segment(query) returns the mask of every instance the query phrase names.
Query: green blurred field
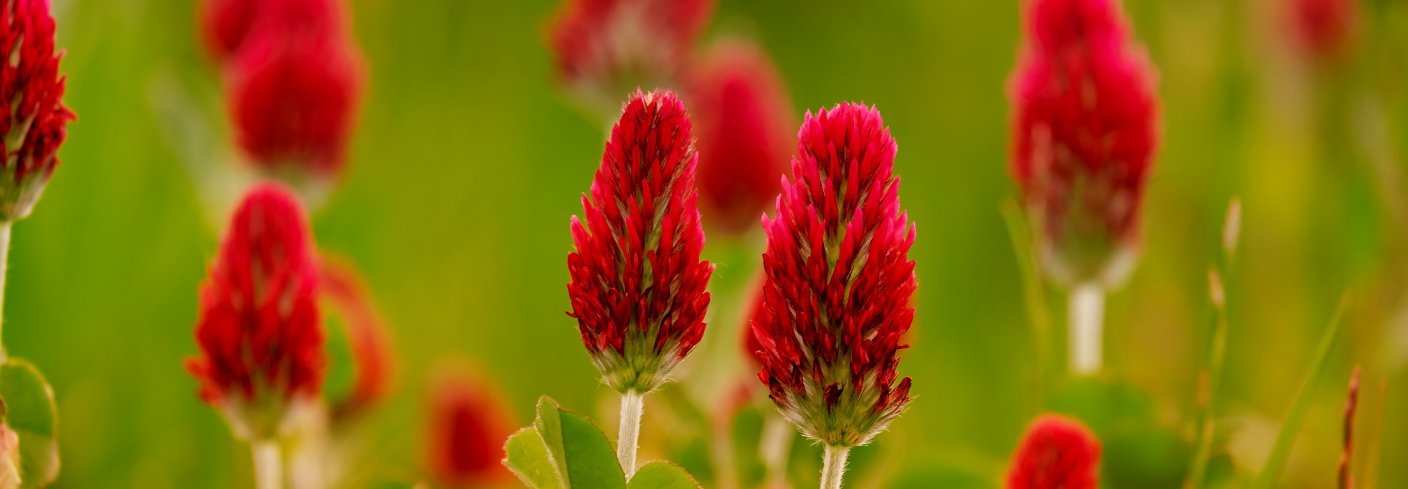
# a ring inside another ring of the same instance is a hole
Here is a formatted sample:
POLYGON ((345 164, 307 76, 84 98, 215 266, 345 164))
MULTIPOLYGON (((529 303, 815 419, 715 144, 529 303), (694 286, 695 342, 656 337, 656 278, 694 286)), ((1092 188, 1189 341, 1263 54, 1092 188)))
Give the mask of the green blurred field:
MULTIPOLYGON (((1189 427, 1196 372, 1209 324, 1205 273, 1216 257, 1222 214, 1230 197, 1240 196, 1245 206, 1243 244, 1229 292, 1232 316, 1221 414, 1275 422, 1284 414, 1318 335, 1346 290, 1355 301, 1285 479, 1286 487, 1331 487, 1338 456, 1340 413, 1350 366, 1365 365, 1366 403, 1378 402, 1377 383, 1388 382, 1380 487, 1408 487, 1408 475, 1397 462, 1408 453, 1408 424, 1400 415, 1408 398, 1405 347, 1386 338, 1407 333, 1408 235, 1403 218, 1408 132, 1408 2, 1365 1, 1360 57, 1334 77, 1297 74, 1281 43, 1272 0, 1127 0, 1126 6, 1159 69, 1165 136, 1148 196, 1145 257, 1129 285, 1110 298, 1107 371, 1152 393, 1170 426, 1189 427)), ((371 436, 388 474, 412 478, 418 468, 425 373, 445 358, 467 359, 495 377, 522 422, 541 393, 591 413, 603 394, 566 310, 568 224, 600 158, 601 125, 576 113, 556 86, 542 32, 557 1, 353 0, 357 35, 370 65, 369 87, 346 180, 314 222, 319 245, 360 265, 393 331, 399 364, 395 395, 371 422, 371 436)), ((213 92, 217 75, 196 41, 193 0, 55 0, 72 108, 79 114, 48 192, 32 217, 16 226, 5 315, 6 344, 11 354, 31 359, 50 376, 61 406, 63 470, 58 487, 246 487, 247 454, 198 396, 181 362, 195 352, 196 288, 216 247, 217 223, 208 222, 181 153, 164 134, 155 104, 171 81, 213 92)), ((878 105, 898 141, 902 203, 918 226, 919 301, 915 343, 902 364, 919 397, 884 442, 906 448, 902 462, 964 457, 1000 467, 1039 404, 1033 385, 1032 341, 1017 266, 999 206, 1015 192, 1006 171, 1008 133, 1005 85, 1018 41, 1018 2, 723 0, 706 38, 732 32, 756 37, 777 61, 798 112, 852 99, 878 105)), ((714 250, 720 282, 747 282, 753 265, 739 253, 714 250)), ((1060 328, 1064 299, 1051 290, 1049 312, 1060 328)))

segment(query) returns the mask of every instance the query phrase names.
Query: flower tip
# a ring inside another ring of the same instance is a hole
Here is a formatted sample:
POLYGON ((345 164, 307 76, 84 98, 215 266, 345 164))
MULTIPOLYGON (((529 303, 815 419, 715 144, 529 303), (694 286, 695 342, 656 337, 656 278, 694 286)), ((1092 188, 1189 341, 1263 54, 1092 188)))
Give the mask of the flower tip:
POLYGON ((1095 489, 1099 487, 1099 469, 1101 446, 1099 441, 1086 426, 1077 420, 1047 413, 1033 422, 1016 451, 1007 480, 1007 489, 1095 489))

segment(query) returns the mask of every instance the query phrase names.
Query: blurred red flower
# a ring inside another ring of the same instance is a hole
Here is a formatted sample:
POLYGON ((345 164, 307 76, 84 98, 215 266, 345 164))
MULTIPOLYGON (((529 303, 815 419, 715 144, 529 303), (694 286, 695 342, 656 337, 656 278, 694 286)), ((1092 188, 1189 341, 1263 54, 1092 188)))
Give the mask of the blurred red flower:
POLYGON ((593 109, 605 110, 614 107, 618 100, 638 87, 672 86, 693 42, 708 21, 714 6, 713 0, 566 0, 553 21, 549 38, 556 57, 558 74, 562 82, 593 109))
POLYGON ((808 437, 834 447, 850 447, 865 444, 902 413, 909 401, 910 379, 896 380, 902 337, 911 325, 914 313, 910 300, 915 288, 914 262, 907 257, 916 233, 898 202, 899 179, 892 174, 897 145, 876 109, 849 102, 806 116, 799 133, 798 151, 792 160, 791 181, 784 181, 775 216, 763 218, 768 244, 763 260, 766 274, 762 318, 753 322, 754 333, 761 345, 759 377, 782 413, 808 437))
POLYGON ((1119 7, 1108 0, 1034 0, 1027 7, 1027 38, 1009 88, 1013 106, 1012 172, 1025 197, 1028 214, 1038 232, 1042 263, 1055 281, 1070 285, 1087 282, 1118 283, 1127 273, 1139 240, 1139 215, 1147 179, 1158 140, 1158 110, 1154 89, 1154 73, 1142 50, 1133 46, 1119 7))
POLYGON ((201 383, 201 398, 226 412, 237 427, 258 438, 276 433, 291 402, 318 397, 324 375, 325 355, 317 301, 317 269, 306 222, 299 202, 283 187, 266 183, 248 191, 235 212, 200 294, 200 313, 195 332, 201 355, 188 361, 187 368, 201 383))
POLYGON ((1313 60, 1329 59, 1341 54, 1353 35, 1358 16, 1357 3, 1353 0, 1289 0, 1290 25, 1295 44, 1309 58, 1313 60))
POLYGON ((569 254, 571 317, 577 319, 583 342, 606 383, 620 392, 648 393, 664 382, 669 371, 693 349, 705 331, 704 316, 710 300, 706 287, 714 266, 700 259, 704 238, 696 203, 695 170, 696 160, 689 121, 682 103, 669 90, 634 94, 613 129, 588 196, 583 196, 584 218, 572 217, 571 229, 575 250, 569 254))
POLYGON ((1076 420, 1048 414, 1040 417, 1033 423, 1016 451, 1007 480, 1007 489, 1098 489, 1099 482, 1100 443, 1083 424, 1076 420))
POLYGON ((427 417, 429 421, 426 433, 428 461, 433 475, 439 484, 450 487, 462 487, 490 483, 509 479, 510 474, 500 461, 504 458, 503 444, 512 433, 512 426, 505 406, 489 385, 463 372, 443 372, 431 385, 427 417))
POLYGON ((0 167, 6 174, 0 178, 0 221, 9 221, 25 217, 29 213, 52 173, 59 163, 56 153, 66 137, 66 126, 76 116, 62 103, 66 82, 57 70, 62 54, 55 49, 55 25, 48 0, 13 0, 0 10, 0 42, 5 46, 9 61, 0 66, 0 130, 4 135, 0 167))
POLYGON ((790 149, 791 111, 786 90, 771 61, 759 47, 744 41, 725 41, 717 43, 689 72, 686 85, 698 138, 699 160, 698 179, 704 223, 711 228, 736 234, 757 228, 757 221, 777 195, 790 149))
POLYGON ((223 64, 235 60, 248 39, 261 32, 275 33, 284 38, 313 39, 337 38, 346 35, 348 20, 344 0, 205 0, 200 12, 201 34, 207 49, 214 60, 223 64))

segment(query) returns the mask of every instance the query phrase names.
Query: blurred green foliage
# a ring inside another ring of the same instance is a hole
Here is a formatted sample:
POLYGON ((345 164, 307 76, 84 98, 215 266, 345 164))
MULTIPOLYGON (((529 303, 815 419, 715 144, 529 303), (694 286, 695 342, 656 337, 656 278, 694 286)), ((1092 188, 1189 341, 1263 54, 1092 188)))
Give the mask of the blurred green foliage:
MULTIPOLYGON (((1125 4, 1159 71, 1165 135, 1145 207, 1146 250, 1132 281, 1109 298, 1107 380, 1137 388, 1142 414, 1158 422, 1129 429, 1158 431, 1132 450, 1111 439, 1106 454, 1135 464, 1179 462, 1192 431, 1196 374, 1208 331, 1207 268, 1216 261, 1223 210, 1233 195, 1244 200, 1243 244, 1229 288, 1230 334, 1217 411, 1233 450, 1253 454, 1231 462, 1241 471, 1257 471, 1331 310, 1346 290, 1356 298, 1324 379, 1312 386, 1312 403, 1283 481, 1287 487, 1330 487, 1334 479, 1345 384, 1352 364, 1366 365, 1366 387, 1387 382, 1388 402, 1367 387, 1364 404, 1400 413, 1408 397, 1405 370, 1408 194, 1403 193, 1408 123, 1408 2, 1364 2, 1357 55, 1321 70, 1298 67, 1283 38, 1279 0, 1126 0, 1125 4)), ((601 124, 575 113, 556 86, 543 32, 557 1, 353 0, 357 35, 370 67, 369 89, 345 181, 314 219, 319 246, 359 265, 393 331, 399 365, 394 395, 367 424, 376 468, 394 479, 418 477, 426 371, 448 358, 469 359, 499 384, 521 425, 530 421, 534 399, 545 394, 600 421, 608 391, 598 384, 566 308, 567 217, 577 212, 601 153, 601 124)), ((71 105, 78 115, 51 186, 33 216, 15 226, 5 320, 8 351, 36 363, 53 383, 59 404, 63 469, 56 487, 247 487, 248 456, 213 410, 201 403, 181 362, 194 353, 195 295, 222 224, 207 219, 183 153, 163 132, 159 104, 175 83, 215 97, 218 74, 197 43, 193 0, 55 0, 71 105)), ((902 202, 919 228, 914 252, 920 280, 915 336, 900 371, 915 378, 913 408, 880 440, 887 457, 903 487, 933 487, 924 481, 972 481, 972 470, 995 480, 1029 420, 1047 405, 1038 390, 1037 363, 1019 273, 998 205, 1015 193, 1006 170, 1008 133, 1005 89, 1019 37, 1018 1, 723 0, 706 39, 725 33, 753 36, 771 53, 788 84, 797 113, 851 99, 878 105, 898 142, 902 202)), ((1380 487, 1408 487, 1408 474, 1394 463, 1408 453, 1408 419, 1390 415, 1381 427, 1364 415, 1360 428, 1383 433, 1380 487)), ((757 262, 745 253, 711 249, 722 283, 747 283, 757 262)), ((1064 338, 1062 296, 1047 290, 1056 339, 1064 338)), ((730 315, 718 313, 710 335, 737 334, 730 315)), ((647 446, 643 460, 662 456, 647 446)))

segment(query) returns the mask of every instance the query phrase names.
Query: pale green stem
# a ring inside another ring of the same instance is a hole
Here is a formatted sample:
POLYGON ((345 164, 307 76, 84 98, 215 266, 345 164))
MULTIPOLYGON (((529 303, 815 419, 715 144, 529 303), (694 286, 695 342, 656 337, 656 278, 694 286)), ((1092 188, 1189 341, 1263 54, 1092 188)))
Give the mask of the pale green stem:
POLYGON ((760 440, 759 455, 769 477, 776 487, 782 487, 786 485, 787 471, 787 457, 790 451, 794 432, 793 426, 780 416, 772 415, 765 420, 760 440))
POLYGON ((280 447, 276 441, 268 440, 251 440, 252 461, 256 489, 281 489, 283 480, 280 447))
POLYGON ((823 467, 821 476, 820 489, 840 489, 842 486, 842 480, 845 469, 847 459, 850 451, 850 447, 842 447, 826 445, 824 450, 823 459, 823 467))
MULTIPOLYGON (((3 312, 8 255, 11 239, 11 232, 13 223, 10 221, 4 221, 0 223, 0 333, 3 333, 3 312)), ((4 362, 7 356, 3 345, 3 341, 0 341, 0 362, 4 362)))
POLYGON ((1088 375, 1097 373, 1102 369, 1104 290, 1099 284, 1087 283, 1074 286, 1070 292, 1068 333, 1069 337, 1069 352, 1068 359, 1071 372, 1076 375, 1088 375))
POLYGON ((635 472, 638 443, 643 407, 643 394, 632 391, 628 391, 622 394, 620 410, 620 423, 617 450, 618 459, 627 478, 631 478, 635 472))

